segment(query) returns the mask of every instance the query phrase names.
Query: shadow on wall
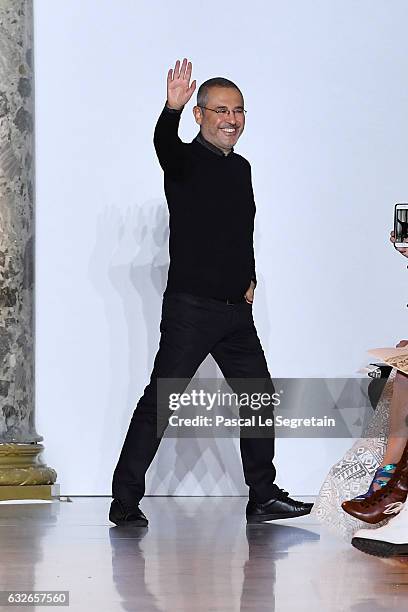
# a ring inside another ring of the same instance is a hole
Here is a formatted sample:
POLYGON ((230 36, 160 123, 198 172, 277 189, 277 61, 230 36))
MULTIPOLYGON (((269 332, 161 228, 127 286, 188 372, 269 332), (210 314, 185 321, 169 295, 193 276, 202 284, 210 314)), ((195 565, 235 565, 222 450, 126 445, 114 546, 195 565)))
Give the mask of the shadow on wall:
MULTIPOLYGON (((168 251, 168 210, 165 200, 156 198, 123 211, 114 206, 105 209, 98 219, 95 246, 89 266, 90 277, 102 300, 110 336, 107 351, 111 377, 104 418, 101 448, 110 440, 118 447, 116 462, 134 409, 148 381, 159 344, 162 296, 166 286, 169 260, 168 251), (112 423, 120 420, 123 439, 112 441, 112 423), (123 354, 128 354, 127 368, 120 368, 118 363, 125 363, 123 354)), ((242 495, 247 491, 243 478, 238 443, 231 439, 180 439, 164 439, 148 474, 146 493, 164 495, 242 495)), ((216 378, 222 375, 210 354, 197 371, 196 378, 216 378)), ((101 457, 97 479, 106 483, 109 491, 111 474, 106 475, 106 461, 101 457)))

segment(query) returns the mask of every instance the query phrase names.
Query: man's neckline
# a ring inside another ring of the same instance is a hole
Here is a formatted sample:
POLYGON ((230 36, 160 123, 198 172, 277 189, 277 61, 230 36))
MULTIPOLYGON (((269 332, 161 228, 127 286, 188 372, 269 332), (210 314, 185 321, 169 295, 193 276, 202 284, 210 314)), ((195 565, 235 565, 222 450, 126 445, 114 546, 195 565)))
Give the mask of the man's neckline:
POLYGON ((222 150, 214 145, 208 141, 202 136, 202 135, 200 131, 195 138, 194 140, 196 141, 214 153, 220 156, 225 157, 229 157, 230 153, 234 152, 234 148, 232 147, 229 153, 225 154, 222 150))

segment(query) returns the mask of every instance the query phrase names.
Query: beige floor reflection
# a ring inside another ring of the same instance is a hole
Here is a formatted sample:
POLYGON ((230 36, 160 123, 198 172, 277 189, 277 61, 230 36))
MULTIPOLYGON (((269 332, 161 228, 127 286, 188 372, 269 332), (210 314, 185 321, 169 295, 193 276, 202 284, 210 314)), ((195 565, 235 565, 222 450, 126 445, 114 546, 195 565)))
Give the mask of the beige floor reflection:
POLYGON ((241 611, 274 612, 275 606, 276 562, 288 557, 290 549, 308 543, 318 542, 320 538, 319 534, 309 530, 280 523, 267 523, 269 524, 251 525, 246 526, 246 534, 248 545, 248 558, 244 566, 244 577, 241 596, 241 611))
POLYGON ((162 498, 159 503, 161 512, 154 511, 149 530, 123 530, 113 527, 109 530, 112 549, 113 580, 124 610, 134 610, 136 601, 141 610, 176 610, 271 611, 275 610, 276 563, 288 556, 288 549, 319 541, 319 535, 309 530, 291 526, 272 524, 246 526, 242 516, 243 498, 162 498))
MULTIPOLYGON (((44 544, 51 529, 55 528, 60 510, 60 503, 20 503, 14 504, 1 502, 0 507, 0 547, 1 551, 0 574, 0 591, 18 590, 31 591, 39 588, 58 589, 62 586, 56 586, 54 580, 39 586, 37 568, 45 559, 44 544)), ((0 608, 11 610, 16 607, 4 607, 0 608)))
POLYGON ((319 580, 316 573, 312 580, 314 588, 322 604, 329 606, 334 610, 346 610, 352 612, 388 612, 392 610, 406 610, 408 605, 408 565, 404 559, 385 560, 354 550, 350 545, 350 548, 330 554, 321 555, 318 564, 319 580), (332 579, 335 572, 337 579, 332 579))
POLYGON ((136 529, 127 529, 112 527, 109 532, 112 549, 112 574, 113 582, 120 597, 120 601, 123 610, 135 611, 135 599, 136 597, 138 607, 143 610, 148 610, 152 612, 162 610, 156 598, 150 590, 148 586, 148 577, 147 577, 145 556, 141 547, 141 542, 148 532, 145 528, 136 529))
POLYGON ((141 503, 150 520, 149 528, 142 531, 117 529, 108 520, 109 498, 73 498, 72 502, 48 505, 0 505, 0 589, 69 590, 71 612, 118 612, 122 611, 153 612, 273 612, 309 612, 313 610, 328 612, 386 612, 406 610, 408 598, 408 560, 382 560, 362 553, 323 529, 313 516, 261 525, 246 526, 244 516, 246 501, 245 497, 201 498, 147 497, 141 503))

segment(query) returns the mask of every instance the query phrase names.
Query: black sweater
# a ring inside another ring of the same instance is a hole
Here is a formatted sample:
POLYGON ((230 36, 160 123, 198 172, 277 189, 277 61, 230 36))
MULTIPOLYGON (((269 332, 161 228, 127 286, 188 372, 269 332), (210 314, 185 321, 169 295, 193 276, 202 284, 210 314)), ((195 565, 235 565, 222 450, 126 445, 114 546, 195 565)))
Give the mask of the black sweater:
POLYGON ((154 134, 154 145, 161 166, 164 171, 164 188, 169 209, 170 227, 169 247, 170 261, 166 293, 181 291, 201 296, 225 299, 242 297, 248 288, 252 279, 256 282, 253 240, 255 205, 251 180, 251 167, 247 160, 233 151, 227 155, 203 139, 200 134, 190 143, 183 143, 178 135, 181 112, 174 112, 165 107, 159 117, 154 134))

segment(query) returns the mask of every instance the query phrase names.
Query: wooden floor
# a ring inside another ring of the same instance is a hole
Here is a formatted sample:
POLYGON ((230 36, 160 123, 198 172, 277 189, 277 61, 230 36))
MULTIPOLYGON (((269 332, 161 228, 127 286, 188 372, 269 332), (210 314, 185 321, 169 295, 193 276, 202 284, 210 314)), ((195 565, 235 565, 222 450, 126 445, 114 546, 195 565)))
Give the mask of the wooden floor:
MULTIPOLYGON (((116 528, 107 520, 110 498, 72 498, 70 502, 23 504, 0 503, 0 577, 2 590, 69 590, 70 606, 64 609, 92 612, 143 611, 189 612, 270 611, 322 611, 385 612, 408 609, 408 564, 398 561, 385 561, 365 555, 325 531, 310 517, 246 527, 244 519, 246 498, 145 498, 141 506, 150 520, 149 528, 136 530, 116 528)), ((6 611, 24 607, 0 607, 6 611)))

